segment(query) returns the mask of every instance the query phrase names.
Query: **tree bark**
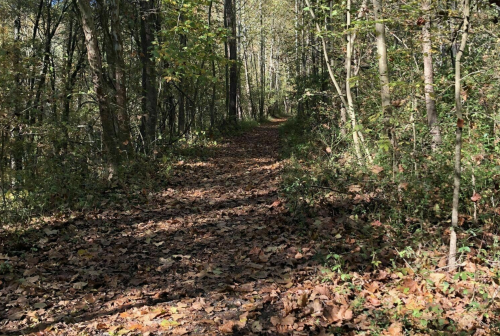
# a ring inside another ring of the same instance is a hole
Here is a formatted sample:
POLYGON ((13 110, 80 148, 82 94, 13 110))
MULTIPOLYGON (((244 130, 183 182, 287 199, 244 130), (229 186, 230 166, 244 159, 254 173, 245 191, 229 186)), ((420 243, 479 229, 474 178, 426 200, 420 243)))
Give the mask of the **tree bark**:
POLYGON ((435 151, 442 141, 436 108, 436 100, 434 91, 433 70, 432 44, 431 39, 431 18, 430 11, 431 7, 430 0, 426 0, 422 2, 422 9, 425 14, 424 16, 425 22, 422 27, 422 37, 423 39, 422 44, 423 52, 425 99, 428 124, 432 137, 432 149, 435 151))
POLYGON ((381 13, 382 9, 380 0, 373 0, 374 13, 376 38, 379 70, 379 77, 381 88, 381 101, 384 123, 388 136, 391 141, 394 149, 396 144, 394 143, 395 139, 391 123, 392 113, 392 109, 389 84, 389 76, 385 30, 385 25, 382 21, 381 13))
MULTIPOLYGON (((185 131, 186 125, 186 98, 184 92, 179 90, 179 101, 178 124, 178 134, 183 134, 185 131)), ((179 36, 180 40, 180 47, 183 48, 187 45, 187 40, 186 35, 182 34, 179 36)), ((180 83, 179 81, 179 87, 183 90, 185 89, 185 85, 186 81, 181 75, 180 83)))
POLYGON ((21 18, 19 14, 14 21, 14 50, 13 67, 15 72, 14 79, 14 88, 12 97, 12 101, 16 125, 14 125, 12 135, 14 139, 13 152, 13 158, 11 163, 13 170, 22 170, 22 160, 24 152, 23 143, 21 135, 20 122, 21 124, 22 119, 20 107, 21 89, 20 91, 21 82, 20 67, 21 51, 19 46, 21 33, 21 18))
POLYGON ((110 7, 111 29, 111 33, 113 48, 113 53, 115 65, 115 93, 117 109, 116 110, 116 114, 121 137, 119 140, 121 150, 128 154, 129 156, 133 155, 133 150, 130 133, 130 121, 127 109, 127 94, 126 87, 125 62, 123 52, 123 44, 121 35, 120 8, 120 0, 109 0, 110 7))
POLYGON ((452 217, 449 252, 449 258, 448 267, 450 271, 454 270, 456 266, 457 239, 456 230, 458 226, 459 203, 461 176, 461 158, 462 136, 462 132, 464 124, 462 117, 461 84, 461 58, 466 45, 470 24, 470 0, 464 0, 463 16, 464 16, 462 28, 463 29, 460 47, 455 58, 455 103, 457 119, 457 123, 455 144, 454 167, 454 184, 452 210, 452 217))
POLYGON ((233 0, 225 0, 224 10, 225 10, 226 27, 230 30, 230 35, 228 39, 228 59, 230 63, 229 68, 229 93, 228 116, 231 123, 236 123, 238 118, 237 107, 238 68, 237 57, 237 51, 236 8, 233 0))
POLYGON ((264 35, 263 12, 263 0, 259 0, 260 24, 260 94, 259 113, 259 117, 262 121, 264 119, 265 103, 265 81, 266 83, 265 74, 265 39, 264 35))
MULTIPOLYGON (((154 7, 153 0, 140 1, 141 43, 142 80, 142 105, 143 115, 141 128, 143 136, 146 153, 150 153, 153 149, 156 136, 156 127, 158 116, 157 107, 158 103, 157 96, 157 86, 155 66, 154 61, 152 61, 153 56, 151 52, 153 47, 154 33, 151 25, 154 7)), ((186 37, 182 35, 181 42, 186 37)))
POLYGON ((110 107, 106 94, 104 79, 102 73, 102 60, 97 38, 95 25, 90 4, 88 0, 78 0, 77 3, 80 13, 81 22, 86 42, 87 56, 90 68, 94 88, 98 103, 103 132, 103 142, 105 150, 109 156, 110 168, 115 172, 118 168, 120 163, 120 148, 118 142, 120 138, 116 117, 110 107))

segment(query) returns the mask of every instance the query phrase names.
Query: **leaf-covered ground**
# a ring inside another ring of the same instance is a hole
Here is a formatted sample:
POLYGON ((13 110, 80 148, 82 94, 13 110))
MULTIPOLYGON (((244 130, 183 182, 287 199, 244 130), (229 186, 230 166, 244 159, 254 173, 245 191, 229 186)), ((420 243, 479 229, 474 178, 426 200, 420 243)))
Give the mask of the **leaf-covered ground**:
POLYGON ((427 273, 418 272, 398 258, 381 223, 372 223, 371 228, 357 228, 347 217, 337 218, 328 210, 312 218, 297 219, 287 209, 285 200, 279 197, 280 174, 283 164, 279 159, 278 122, 259 127, 251 132, 228 140, 217 147, 206 160, 178 162, 167 189, 160 193, 148 195, 148 202, 129 210, 105 210, 82 214, 69 220, 53 221, 25 232, 19 238, 6 230, 0 233, 0 264, 0 334, 75 335, 342 335, 350 334, 395 335, 457 334, 484 335, 493 334, 498 310, 497 287, 491 270, 468 261, 457 278, 436 268, 427 273), (368 246, 377 253, 377 257, 364 253, 368 246), (396 258, 402 267, 389 267, 396 258))

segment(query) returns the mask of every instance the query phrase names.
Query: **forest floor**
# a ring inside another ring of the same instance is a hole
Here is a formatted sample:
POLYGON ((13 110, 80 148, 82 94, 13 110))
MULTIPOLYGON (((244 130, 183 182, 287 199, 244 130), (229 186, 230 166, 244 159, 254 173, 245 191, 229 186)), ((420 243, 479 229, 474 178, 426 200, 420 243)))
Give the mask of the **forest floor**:
MULTIPOLYGON (((23 244, 13 245, 0 254, 0 259, 9 261, 10 268, 0 276, 0 334, 76 335, 298 335, 355 334, 377 328, 382 335, 402 335, 404 325, 414 318, 448 326, 454 317, 460 315, 466 325, 456 324, 463 331, 469 324, 477 324, 479 315, 456 303, 450 313, 445 313, 445 300, 424 313, 425 304, 445 295, 437 290, 428 291, 424 280, 411 272, 390 274, 383 270, 372 270, 363 274, 352 272, 343 276, 324 266, 326 245, 353 248, 347 255, 356 255, 358 239, 372 240, 373 234, 354 238, 338 228, 342 221, 323 216, 300 223, 287 209, 285 200, 279 197, 280 176, 283 166, 279 153, 278 127, 282 120, 278 120, 222 142, 206 159, 186 160, 175 165, 168 188, 150 196, 147 203, 128 210, 104 210, 82 214, 65 221, 49 221, 22 234, 23 244), (392 317, 401 312, 401 302, 408 307, 409 316, 407 322, 392 317)), ((428 276, 434 285, 445 281, 454 282, 446 273, 433 273, 428 276)), ((6 246, 16 238, 5 232, 0 236, 6 246)), ((480 335, 483 329, 475 328, 473 332, 480 335)))

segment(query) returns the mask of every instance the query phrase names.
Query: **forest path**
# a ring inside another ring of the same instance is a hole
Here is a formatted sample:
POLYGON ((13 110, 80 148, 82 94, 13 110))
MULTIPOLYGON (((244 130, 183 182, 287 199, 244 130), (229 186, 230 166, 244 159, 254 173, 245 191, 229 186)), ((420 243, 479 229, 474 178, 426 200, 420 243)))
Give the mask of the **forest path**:
POLYGON ((169 188, 151 196, 149 203, 126 211, 107 211, 84 215, 69 222, 45 227, 33 232, 34 248, 15 258, 16 275, 4 288, 0 297, 0 333, 21 334, 40 331, 44 334, 64 335, 145 334, 202 335, 275 333, 303 329, 306 324, 314 325, 317 318, 310 315, 313 309, 302 316, 310 319, 310 323, 298 321, 292 311, 307 306, 309 294, 324 295, 321 289, 313 292, 317 270, 310 258, 314 255, 314 243, 298 225, 294 225, 286 209, 277 196, 282 164, 279 158, 278 126, 282 120, 260 126, 245 134, 226 140, 214 149, 209 160, 195 160, 178 163, 174 169, 169 188), (299 298, 287 301, 292 293, 299 298))

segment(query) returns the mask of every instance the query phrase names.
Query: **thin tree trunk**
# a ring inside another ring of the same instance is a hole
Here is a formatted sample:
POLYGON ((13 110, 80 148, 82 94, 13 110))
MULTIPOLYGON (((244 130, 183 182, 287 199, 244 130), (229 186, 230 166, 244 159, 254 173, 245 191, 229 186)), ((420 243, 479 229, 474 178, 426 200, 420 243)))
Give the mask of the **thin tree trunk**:
MULTIPOLYGON (((154 7, 153 0, 140 1, 141 38, 142 84, 142 102, 143 116, 141 128, 143 131, 143 136, 145 144, 145 150, 147 154, 153 151, 156 134, 156 128, 158 116, 157 105, 158 105, 156 73, 153 59, 152 51, 154 36, 154 32, 151 26, 154 22, 153 17, 155 14, 153 13, 154 7)), ((185 36, 181 34, 181 44, 185 42, 185 36)))
MULTIPOLYGON (((215 111, 216 89, 216 81, 214 80, 212 82, 212 94, 211 96, 209 112, 210 116, 210 126, 212 129, 215 125, 215 111)), ((209 4, 208 17, 208 24, 209 28, 211 27, 212 19, 212 15, 213 1, 211 0, 209 4)), ((212 75, 215 80, 216 74, 215 59, 213 58, 211 59, 212 75)), ((209 50, 213 51, 213 44, 209 50)))
POLYGON ((236 13, 236 8, 234 0, 225 0, 225 6, 224 8, 227 28, 230 30, 230 36, 228 40, 228 59, 230 63, 229 68, 229 95, 228 116, 231 123, 236 123, 238 118, 237 105, 238 70, 237 57, 237 46, 236 13))
POLYGON ((432 137, 432 149, 435 151, 442 141, 441 137, 436 108, 436 99, 434 91, 433 70, 432 44, 431 39, 431 18, 430 11, 431 7, 430 0, 425 0, 422 4, 422 9, 425 14, 424 16, 425 22, 422 27, 422 39, 424 72, 425 90, 425 99, 428 124, 432 137))
POLYGON ((246 88, 247 94, 249 98, 251 114, 252 118, 256 119, 256 110, 254 102, 252 93, 251 84, 248 67, 248 57, 246 49, 244 52, 244 66, 245 74, 246 88))
MULTIPOLYGON (((392 109, 389 84, 389 75, 386 44, 385 25, 382 21, 381 13, 382 9, 380 0, 373 0, 374 16, 375 22, 375 28, 379 69, 379 77, 381 88, 381 101, 384 126, 393 149, 393 156, 394 158, 397 148, 396 138, 392 124, 392 109)), ((393 168, 396 168, 396 163, 393 159, 393 168)))
POLYGON ((456 230, 458 226, 458 218, 461 175, 461 158, 462 134, 464 123, 462 116, 461 87, 461 58, 466 45, 470 24, 470 0, 464 0, 464 5, 463 12, 464 18, 462 27, 463 29, 460 47, 455 58, 455 100, 457 120, 454 163, 454 184, 452 210, 452 217, 449 252, 449 258, 448 267, 450 271, 454 270, 456 266, 457 239, 456 230))
POLYGON ((21 56, 21 51, 19 46, 21 33, 21 18, 19 13, 14 22, 14 50, 13 67, 15 72, 14 81, 14 88, 12 97, 12 101, 14 108, 14 115, 16 118, 15 122, 17 123, 12 130, 14 140, 12 165, 14 170, 22 170, 22 160, 24 152, 23 143, 21 135, 20 125, 22 117, 19 103, 21 96, 20 88, 21 84, 21 78, 19 65, 21 56))
POLYGON ((262 121, 264 119, 265 101, 265 67, 266 69, 265 62, 265 40, 264 36, 263 13, 263 0, 259 0, 260 22, 260 96, 259 113, 259 117, 262 121))
MULTIPOLYGON (((183 90, 181 91, 183 92, 179 91, 179 102, 178 125, 178 134, 183 134, 186 130, 186 105, 186 98, 184 94, 185 87, 186 81, 182 76, 179 83, 179 87, 183 90)), ((180 34, 180 45, 181 49, 184 48, 187 44, 187 38, 184 34, 180 34)))

